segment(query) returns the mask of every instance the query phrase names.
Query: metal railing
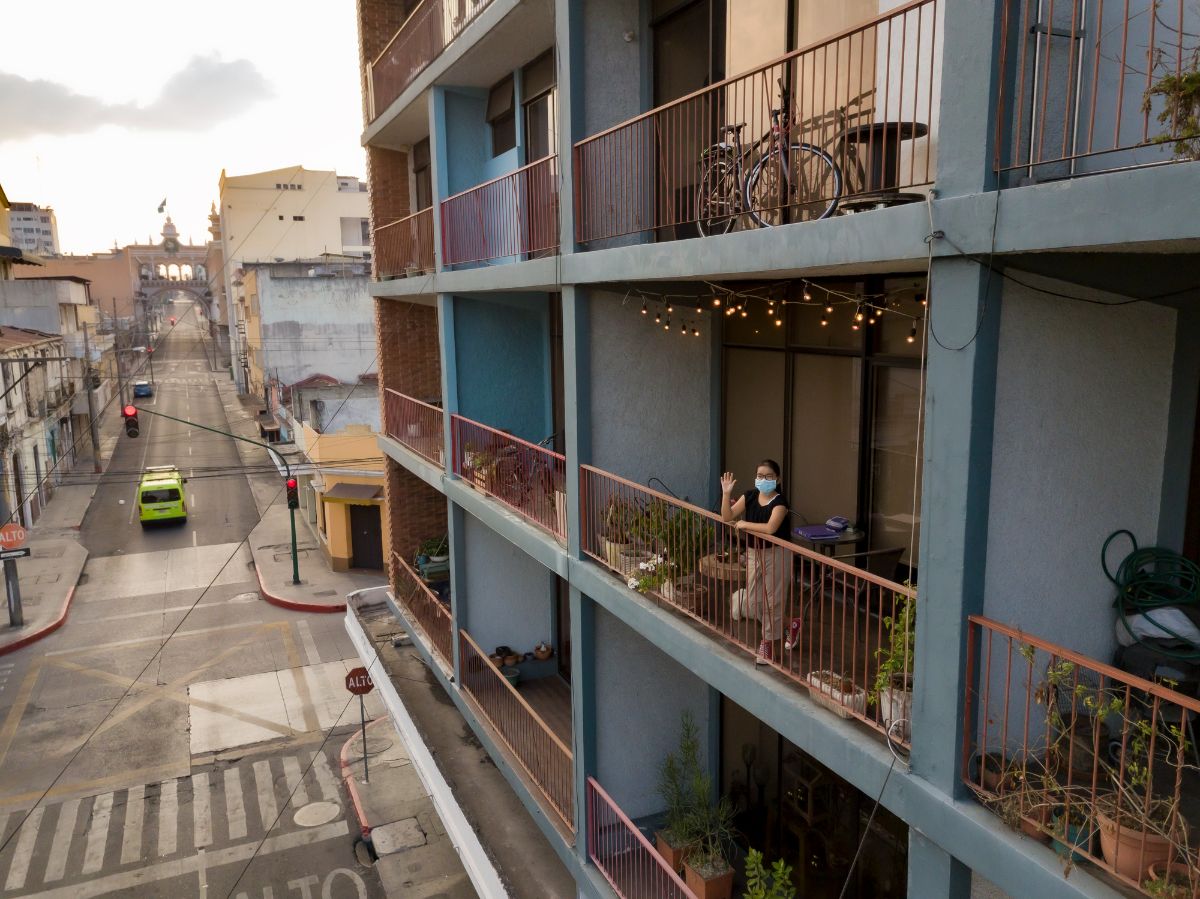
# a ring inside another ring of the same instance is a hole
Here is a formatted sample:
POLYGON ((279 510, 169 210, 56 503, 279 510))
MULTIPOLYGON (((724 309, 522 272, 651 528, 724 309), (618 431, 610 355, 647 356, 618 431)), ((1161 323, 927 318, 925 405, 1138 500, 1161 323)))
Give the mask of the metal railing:
POLYGON ((371 115, 372 121, 401 95, 404 91, 489 4, 492 0, 426 0, 408 18, 370 66, 370 83, 371 115))
POLYGON ((461 679, 460 686, 470 697, 539 790, 561 822, 570 832, 574 833, 574 791, 573 754, 503 675, 500 670, 464 630, 459 630, 461 679))
POLYGON ((764 640, 769 644, 773 668, 807 688, 813 700, 844 718, 855 718, 892 735, 897 742, 908 743, 912 690, 912 653, 915 642, 915 590, 788 541, 752 534, 712 513, 590 466, 581 466, 582 548, 587 555, 621 576, 628 586, 676 609, 741 649, 757 655, 764 640))
POLYGON ((997 170, 1019 170, 1040 179, 1200 157, 1200 131, 1196 127, 1195 108, 1179 102, 1200 65, 1200 8, 1191 0, 1140 0, 1081 4, 1040 0, 1004 0, 997 122, 997 170))
POLYGON ((587 839, 588 855, 621 899, 696 899, 695 895, 665 861, 636 826, 593 778, 589 777, 586 784, 587 807, 587 839))
POLYGON ((695 222, 712 218, 728 222, 718 230, 755 225, 746 208, 742 185, 752 184, 750 207, 765 225, 805 221, 832 214, 831 202, 865 194, 889 194, 932 182, 941 50, 939 0, 919 0, 752 70, 700 90, 576 143, 574 148, 576 240, 585 243, 654 229, 660 238, 695 236, 695 222), (785 155, 778 151, 786 133, 788 146, 811 145, 820 152, 797 150, 785 155), (743 156, 738 157, 731 128, 742 127, 743 156), (760 160, 765 160, 760 177, 751 176, 760 160), (773 128, 774 110, 779 110, 780 129, 773 128))
POLYGON ((385 433, 414 452, 436 465, 444 468, 444 436, 443 411, 439 408, 408 396, 388 387, 384 394, 384 419, 385 433))
POLYGON ((451 415, 453 472, 485 493, 507 505, 527 520, 548 530, 561 540, 566 540, 565 456, 548 449, 458 415, 451 415))
POLYGON ((978 798, 1010 824, 1076 861, 1089 860, 1144 892, 1154 874, 1164 878, 1168 862, 1187 887, 1160 895, 1193 895, 1200 882, 1200 856, 1180 809, 1191 812, 1200 789, 1200 764, 1192 717, 1200 713, 1200 701, 1176 691, 1171 681, 1151 682, 981 616, 969 618, 967 685, 961 776, 978 798))
POLYGON ((454 624, 451 610, 421 579, 415 570, 397 553, 392 552, 394 595, 425 633, 431 646, 447 665, 453 665, 453 642, 454 624))
POLYGON ((392 277, 433 272, 435 267, 434 247, 433 212, 432 206, 404 218, 376 228, 373 233, 373 255, 376 278, 392 277))
POLYGON ((557 155, 551 155, 514 171, 443 200, 441 206, 442 256, 445 266, 510 258, 516 259, 556 253, 559 245, 559 223, 558 208, 559 176, 557 155))

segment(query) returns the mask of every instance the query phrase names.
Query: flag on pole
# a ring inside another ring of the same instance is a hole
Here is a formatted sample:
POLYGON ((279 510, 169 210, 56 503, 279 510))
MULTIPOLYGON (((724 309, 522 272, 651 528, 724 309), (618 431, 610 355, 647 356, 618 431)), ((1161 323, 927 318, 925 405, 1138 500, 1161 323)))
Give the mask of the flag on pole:
POLYGON ((164 212, 167 201, 165 197, 159 205, 157 212, 160 214, 164 212))

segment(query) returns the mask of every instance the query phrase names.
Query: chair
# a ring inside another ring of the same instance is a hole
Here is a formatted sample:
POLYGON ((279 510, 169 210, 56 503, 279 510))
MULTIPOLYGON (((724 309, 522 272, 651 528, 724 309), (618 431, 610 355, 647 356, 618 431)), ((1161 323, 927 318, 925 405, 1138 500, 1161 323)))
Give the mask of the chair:
MULTIPOLYGON (((845 582, 839 578, 830 576, 830 569, 822 566, 813 583, 802 581, 802 587, 816 596, 824 596, 839 602, 851 602, 863 611, 871 612, 869 601, 871 590, 877 586, 865 580, 857 580, 850 589, 844 589, 845 582)), ((875 576, 891 580, 895 577, 896 571, 906 547, 889 547, 833 557, 838 561, 852 566, 875 576)))

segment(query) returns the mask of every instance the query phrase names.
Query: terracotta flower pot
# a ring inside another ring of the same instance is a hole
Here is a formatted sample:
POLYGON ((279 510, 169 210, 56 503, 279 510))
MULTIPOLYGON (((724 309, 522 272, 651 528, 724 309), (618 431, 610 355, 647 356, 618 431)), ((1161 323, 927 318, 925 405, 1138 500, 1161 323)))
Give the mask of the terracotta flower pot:
POLYGON ((700 899, 731 899, 734 873, 733 868, 728 865, 723 873, 707 878, 692 868, 691 864, 685 861, 684 868, 685 874, 684 878, 686 886, 700 899))
POLYGON ((1167 886, 1160 888, 1161 892, 1154 895, 1161 895, 1167 899, 1200 899, 1200 879, 1196 878, 1187 864, 1171 862, 1152 864, 1148 870, 1149 881, 1157 881, 1168 880, 1167 886))
POLYGON ((1156 833, 1139 830, 1134 823, 1124 820, 1120 822, 1102 811, 1097 811, 1096 819, 1099 826, 1101 850, 1105 860, 1116 873, 1136 881, 1152 866, 1170 862, 1174 854, 1174 847, 1166 837, 1156 833))
POLYGON ((687 853, 687 846, 676 847, 667 839, 661 831, 655 831, 655 838, 657 851, 671 869, 678 872, 682 869, 687 853))

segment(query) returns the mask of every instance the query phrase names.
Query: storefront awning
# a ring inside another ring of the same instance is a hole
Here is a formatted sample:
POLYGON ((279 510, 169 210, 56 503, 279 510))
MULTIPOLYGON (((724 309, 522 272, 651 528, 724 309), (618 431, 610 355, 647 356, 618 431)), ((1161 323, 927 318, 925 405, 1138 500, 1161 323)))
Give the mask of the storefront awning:
POLYGON ((382 486, 366 484, 344 483, 336 483, 322 494, 322 500, 327 501, 349 503, 370 503, 383 501, 383 490, 382 486))

